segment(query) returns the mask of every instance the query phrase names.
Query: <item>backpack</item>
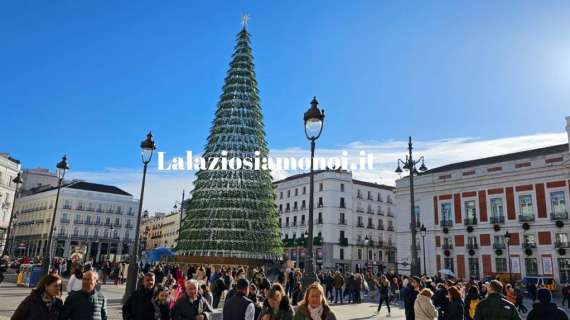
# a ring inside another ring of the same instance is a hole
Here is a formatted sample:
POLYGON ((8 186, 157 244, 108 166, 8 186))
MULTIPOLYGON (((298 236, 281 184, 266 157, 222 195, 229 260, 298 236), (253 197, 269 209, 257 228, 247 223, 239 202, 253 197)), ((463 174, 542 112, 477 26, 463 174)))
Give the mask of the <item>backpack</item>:
POLYGON ((475 318, 475 314, 476 308, 480 301, 479 299, 473 299, 470 301, 469 308, 469 315, 470 319, 474 319, 475 318))

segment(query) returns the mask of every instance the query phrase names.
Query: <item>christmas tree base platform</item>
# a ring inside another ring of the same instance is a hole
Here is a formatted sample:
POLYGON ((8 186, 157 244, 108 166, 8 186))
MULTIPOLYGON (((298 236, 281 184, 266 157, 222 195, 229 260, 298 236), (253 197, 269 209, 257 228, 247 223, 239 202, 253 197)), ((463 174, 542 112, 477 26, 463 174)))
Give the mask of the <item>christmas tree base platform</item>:
POLYGON ((279 262, 278 259, 274 260, 266 259, 242 258, 236 257, 199 256, 183 255, 179 255, 170 258, 169 261, 180 264, 192 264, 215 265, 225 265, 248 266, 261 266, 274 263, 279 262))

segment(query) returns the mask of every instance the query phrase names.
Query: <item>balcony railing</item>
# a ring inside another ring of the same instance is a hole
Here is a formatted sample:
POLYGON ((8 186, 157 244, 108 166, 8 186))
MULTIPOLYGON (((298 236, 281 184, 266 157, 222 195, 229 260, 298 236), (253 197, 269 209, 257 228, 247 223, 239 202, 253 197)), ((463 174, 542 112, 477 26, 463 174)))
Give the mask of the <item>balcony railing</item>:
POLYGON ((522 245, 521 245, 523 249, 529 249, 536 248, 536 243, 526 242, 527 243, 522 243, 522 245))
POLYGON ((453 226, 453 221, 451 220, 441 220, 440 223, 441 227, 449 227, 453 226))
POLYGON ((464 225, 475 225, 477 224, 477 220, 476 217, 466 217, 464 220, 464 225))
POLYGON ((519 215, 519 221, 522 222, 530 222, 535 220, 535 219, 534 215, 529 215, 525 214, 523 215, 519 215))
POLYGON ((368 224, 367 227, 369 229, 374 229, 374 225, 372 224, 368 224))
POLYGON ((388 226, 387 229, 387 231, 394 231, 394 227, 392 226, 388 226))
POLYGON ((567 241, 556 241, 555 244, 555 248, 568 248, 570 247, 570 243, 567 241))
POLYGON ((478 249, 478 244, 476 243, 467 243, 467 249, 478 249))
POLYGON ((449 243, 443 243, 442 245, 442 249, 453 249, 453 245, 449 243))
POLYGON ((357 227, 359 227, 364 228, 364 224, 362 222, 358 222, 360 223, 357 223, 357 227))
POLYGON ((380 230, 384 230, 384 225, 378 225, 378 228, 376 229, 380 230))
POLYGON ((493 244, 493 248, 496 249, 504 249, 506 248, 506 244, 504 243, 500 243, 496 242, 494 243, 493 244))
POLYGON ((346 225, 346 220, 344 219, 339 219, 339 224, 344 225, 346 225))
POLYGON ((490 216, 490 223, 493 224, 497 224, 504 223, 505 221, 505 217, 503 216, 490 216))
POLYGON ((568 218, 568 212, 554 212, 550 213, 551 220, 567 220, 568 218))
POLYGON ((64 218, 60 219, 60 222, 63 223, 69 224, 70 222, 70 220, 68 219, 62 219, 64 218))
POLYGON ((339 238, 339 245, 342 246, 348 246, 348 238, 339 238))
POLYGON ((317 219, 316 224, 323 224, 323 219, 317 219))

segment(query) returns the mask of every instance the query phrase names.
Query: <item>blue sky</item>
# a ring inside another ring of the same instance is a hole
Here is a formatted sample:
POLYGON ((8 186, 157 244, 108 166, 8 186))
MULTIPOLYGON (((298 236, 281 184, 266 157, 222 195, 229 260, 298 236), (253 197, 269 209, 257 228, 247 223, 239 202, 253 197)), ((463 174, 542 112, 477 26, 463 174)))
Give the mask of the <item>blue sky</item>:
MULTIPOLYGON (((410 134, 426 145, 444 139, 467 138, 486 140, 564 131, 564 116, 570 115, 570 2, 566 1, 405 1, 330 1, 11 1, 0 4, 0 102, 2 141, 0 149, 21 160, 25 167, 52 167, 63 153, 68 153, 73 171, 97 174, 112 168, 120 168, 114 174, 140 168, 138 145, 148 130, 152 128, 161 151, 172 153, 203 149, 243 13, 249 13, 252 42, 268 140, 271 149, 306 148, 301 117, 313 95, 318 97, 327 114, 324 133, 318 143, 319 148, 335 149, 358 142, 377 144, 404 140, 410 134)), ((548 145, 559 141, 541 140, 548 145)))

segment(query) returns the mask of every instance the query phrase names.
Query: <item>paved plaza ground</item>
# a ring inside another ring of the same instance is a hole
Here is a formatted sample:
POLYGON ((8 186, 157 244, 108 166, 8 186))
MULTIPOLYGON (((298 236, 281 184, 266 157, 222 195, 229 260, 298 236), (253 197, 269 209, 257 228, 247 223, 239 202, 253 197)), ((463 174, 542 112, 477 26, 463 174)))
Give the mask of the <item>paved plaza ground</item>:
MULTIPOLYGON (((375 313, 377 306, 375 303, 364 302, 366 303, 354 304, 333 305, 332 307, 336 314, 338 320, 357 320, 380 319, 386 319, 386 310, 384 305, 379 317, 375 313)), ((0 320, 9 319, 18 305, 30 292, 31 288, 20 287, 16 286, 15 283, 8 280, 0 285, 0 320)), ((108 309, 109 319, 116 320, 121 320, 121 299, 124 292, 124 286, 118 287, 114 285, 103 285, 102 290, 108 301, 108 309)), ((405 319, 402 306, 396 305, 392 307, 392 311, 390 319, 405 319)), ((219 319, 219 313, 212 318, 219 319)), ((565 309, 566 313, 570 315, 569 309, 565 309)), ((530 303, 527 304, 530 310, 530 303)))

